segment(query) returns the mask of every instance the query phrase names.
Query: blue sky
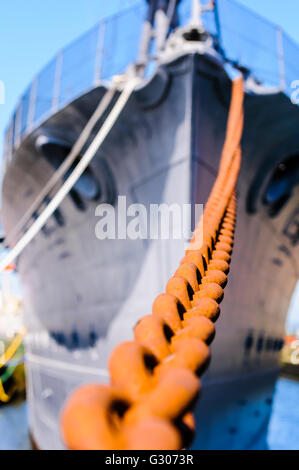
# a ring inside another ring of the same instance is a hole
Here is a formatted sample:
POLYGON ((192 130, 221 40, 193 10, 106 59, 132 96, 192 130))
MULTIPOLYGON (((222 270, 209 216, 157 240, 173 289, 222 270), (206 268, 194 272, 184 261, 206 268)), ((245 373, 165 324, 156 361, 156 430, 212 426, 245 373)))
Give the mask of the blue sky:
POLYGON ((0 151, 2 155, 3 131, 19 98, 35 75, 60 49, 89 29, 101 18, 112 14, 119 9, 138 3, 138 0, 111 0, 107 2, 103 0, 3 0, 1 4, 0 27, 0 80, 5 83, 6 93, 6 103, 0 106, 0 151))
MULTIPOLYGON (((6 101, 4 105, 0 105, 0 155, 2 154, 3 138, 3 133, 10 116, 19 98, 34 76, 57 52, 61 48, 90 28, 99 20, 114 13, 120 9, 136 4, 140 0, 112 0, 108 2, 103 0, 41 0, 2 0, 1 5, 0 28, 0 81, 4 82, 6 89, 6 101)), ((298 26, 299 10, 299 2, 295 0, 235 0, 273 22, 282 26, 287 33, 299 43, 299 30, 298 26)), ((292 313, 289 325, 294 325, 299 303, 299 286, 297 292, 297 301, 294 300, 292 313)), ((252 31, 253 38, 256 32, 252 31)))

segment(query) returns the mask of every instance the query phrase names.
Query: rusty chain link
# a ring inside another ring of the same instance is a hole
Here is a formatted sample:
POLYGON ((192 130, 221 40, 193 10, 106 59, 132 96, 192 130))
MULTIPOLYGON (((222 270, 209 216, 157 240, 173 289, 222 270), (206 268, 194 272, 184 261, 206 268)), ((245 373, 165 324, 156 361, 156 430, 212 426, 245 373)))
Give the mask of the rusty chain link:
POLYGON ((142 449, 173 450, 185 448, 191 444, 195 428, 192 412, 200 391, 200 383, 198 377, 202 375, 211 360, 209 346, 215 335, 214 325, 220 313, 219 305, 223 298, 233 249, 237 206, 235 190, 241 162, 240 144, 243 127, 243 80, 239 78, 232 83, 232 93, 225 141, 221 158, 219 173, 205 208, 202 223, 197 228, 179 267, 167 284, 166 291, 155 299, 151 315, 142 318, 137 324, 134 331, 135 340, 120 344, 111 355, 109 365, 110 385, 86 385, 75 391, 64 408, 61 421, 64 439, 69 449, 125 450, 142 449))

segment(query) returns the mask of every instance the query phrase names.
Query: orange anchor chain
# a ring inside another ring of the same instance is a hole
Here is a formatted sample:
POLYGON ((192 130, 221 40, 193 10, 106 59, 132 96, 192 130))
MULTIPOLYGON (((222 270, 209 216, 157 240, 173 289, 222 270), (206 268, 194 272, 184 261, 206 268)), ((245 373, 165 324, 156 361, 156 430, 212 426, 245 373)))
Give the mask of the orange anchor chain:
POLYGON ((220 313, 219 305, 223 298, 233 248, 236 217, 236 199, 235 190, 241 162, 240 144, 243 127, 243 80, 239 78, 232 83, 232 94, 225 141, 222 154, 219 173, 205 208, 202 222, 195 231, 194 235, 177 271, 167 284, 165 292, 157 297, 153 305, 152 314, 141 319, 134 329, 135 340, 121 344, 112 353, 109 364, 111 385, 91 385, 83 386, 73 393, 63 411, 61 420, 64 439, 69 449, 122 450, 175 450, 185 448, 191 445, 195 428, 192 412, 200 391, 200 383, 198 377, 202 375, 211 360, 209 346, 215 335, 214 324, 220 313))

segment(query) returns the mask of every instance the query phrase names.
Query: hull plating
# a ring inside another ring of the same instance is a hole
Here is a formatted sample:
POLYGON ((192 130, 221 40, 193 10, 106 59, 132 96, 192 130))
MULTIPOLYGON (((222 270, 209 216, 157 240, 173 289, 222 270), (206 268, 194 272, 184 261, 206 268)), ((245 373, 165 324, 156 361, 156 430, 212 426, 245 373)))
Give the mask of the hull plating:
MULTIPOLYGON (((230 81, 221 66, 204 56, 188 55, 162 67, 154 79, 132 97, 120 119, 91 165, 90 171, 101 188, 100 196, 96 200, 84 197, 79 189, 62 203, 59 211, 19 258, 18 267, 24 286, 27 324, 30 332, 27 343, 27 370, 30 429, 39 448, 55 449, 63 447, 59 431, 59 415, 68 393, 82 383, 107 380, 107 359, 113 347, 120 342, 132 338, 132 329, 139 318, 149 313, 154 297, 164 291, 168 279, 174 272, 184 252, 184 241, 138 240, 97 240, 95 233, 95 208, 101 202, 115 202, 117 195, 127 196, 127 203, 159 204, 164 203, 205 203, 215 178, 224 139, 230 96, 230 81)), ((203 399, 196 412, 199 431, 195 448, 263 448, 277 369, 278 354, 284 330, 284 319, 298 274, 298 246, 294 230, 298 216, 298 187, 274 219, 269 217, 267 205, 262 203, 266 185, 276 167, 288 157, 299 153, 299 138, 296 132, 299 122, 299 110, 282 94, 259 96, 247 93, 245 104, 246 121, 243 142, 243 163, 238 188, 239 207, 236 241, 229 282, 222 308, 222 315, 217 324, 217 336, 212 349, 212 364, 204 379, 203 399)), ((79 99, 51 118, 23 143, 6 172, 3 187, 3 222, 8 233, 55 170, 34 145, 38 136, 44 134, 63 139, 71 146, 105 90, 98 88, 79 99)))

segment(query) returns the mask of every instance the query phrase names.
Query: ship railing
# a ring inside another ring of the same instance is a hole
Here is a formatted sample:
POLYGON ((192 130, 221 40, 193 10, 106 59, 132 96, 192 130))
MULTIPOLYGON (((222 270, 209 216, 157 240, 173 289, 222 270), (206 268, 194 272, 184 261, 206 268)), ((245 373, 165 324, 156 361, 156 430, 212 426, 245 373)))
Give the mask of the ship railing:
MULTIPOLYGON (((4 169, 22 140, 50 116, 81 95, 100 85, 107 83, 113 75, 123 73, 129 64, 137 60, 140 37, 146 10, 146 2, 142 0, 127 0, 124 4, 132 6, 121 10, 118 14, 102 20, 89 31, 58 53, 34 79, 21 98, 7 129, 5 138, 4 169)), ((203 17, 204 26, 215 38, 226 59, 249 70, 256 81, 266 87, 280 89, 290 97, 293 91, 292 84, 299 79, 299 46, 278 26, 271 23, 233 0, 218 0, 216 10, 207 12, 203 17)), ((192 5, 192 0, 182 0, 179 7, 180 23, 184 25, 190 21, 192 5)), ((202 0, 203 5, 210 0, 202 0)))

